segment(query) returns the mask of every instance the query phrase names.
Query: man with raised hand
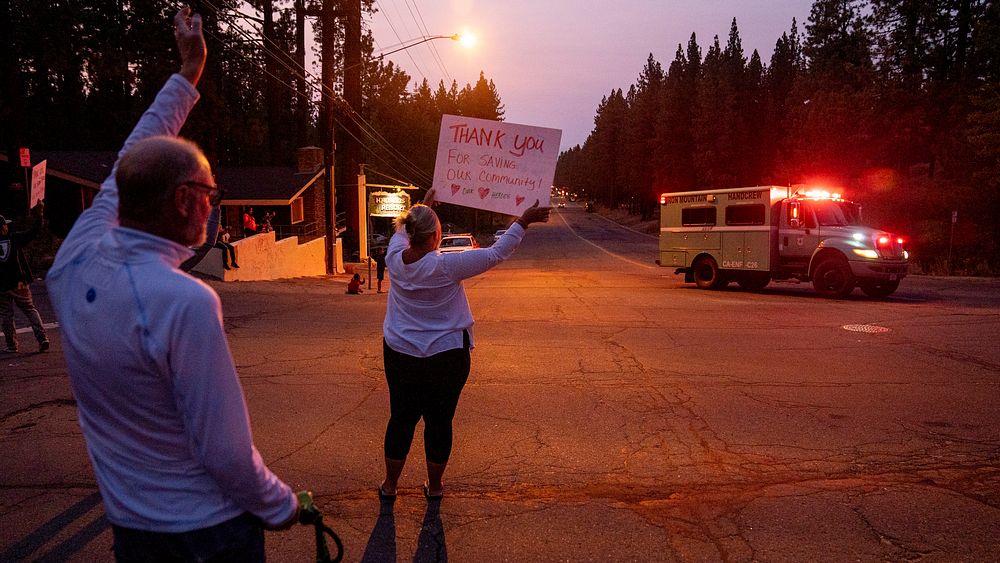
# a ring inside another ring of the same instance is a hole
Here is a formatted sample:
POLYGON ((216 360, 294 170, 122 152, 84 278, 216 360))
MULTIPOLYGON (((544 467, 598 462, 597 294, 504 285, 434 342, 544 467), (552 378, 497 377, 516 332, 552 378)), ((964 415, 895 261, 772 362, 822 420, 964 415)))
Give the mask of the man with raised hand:
POLYGON ((111 173, 90 208, 80 216, 58 253, 48 278, 51 297, 62 327, 64 351, 79 412, 80 423, 108 517, 113 526, 115 557, 120 561, 264 561, 263 528, 281 529, 295 522, 299 507, 295 494, 267 468, 253 444, 246 405, 224 331, 219 297, 209 286, 179 270, 178 265, 193 254, 189 247, 205 243, 207 217, 222 197, 203 152, 192 142, 176 137, 199 96, 195 88, 203 70, 207 52, 199 16, 186 7, 174 17, 175 37, 182 63, 180 71, 170 77, 126 141, 111 173))

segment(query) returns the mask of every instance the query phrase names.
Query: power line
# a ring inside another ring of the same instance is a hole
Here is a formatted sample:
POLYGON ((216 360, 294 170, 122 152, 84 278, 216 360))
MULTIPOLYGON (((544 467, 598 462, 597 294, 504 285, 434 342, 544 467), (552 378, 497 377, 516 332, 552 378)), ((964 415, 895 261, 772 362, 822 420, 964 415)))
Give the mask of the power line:
MULTIPOLYGON (((318 81, 314 75, 293 61, 287 62, 264 44, 265 40, 279 49, 283 48, 264 36, 261 31, 251 25, 252 30, 262 35, 261 50, 265 55, 269 55, 297 78, 301 78, 312 90, 318 90, 321 97, 326 96, 340 107, 354 124, 373 141, 406 167, 410 169, 410 173, 424 180, 430 178, 421 168, 413 163, 382 136, 374 126, 369 123, 329 86, 322 84, 317 88, 312 81, 318 81)), ((249 32, 229 19, 223 19, 230 14, 222 11, 209 0, 203 2, 214 10, 219 17, 232 29, 250 41, 256 41, 249 32)), ((370 145, 359 139, 334 116, 334 121, 362 146, 377 156, 377 152, 370 145)), ((265 73, 279 83, 298 93, 297 88, 287 84, 265 69, 265 73)), ((209 32, 224 47, 229 48, 222 39, 209 32)), ((388 166, 398 173, 388 162, 382 159, 388 166)))
MULTIPOLYGON (((422 15, 416 2, 411 0, 404 0, 410 12, 411 16, 417 24, 418 30, 422 28, 423 35, 427 36, 431 35, 423 19, 422 15), (414 15, 414 9, 419 19, 414 15), (410 9, 411 3, 413 8, 410 9)), ((446 68, 442 59, 433 42, 431 42, 427 45, 431 52, 433 57, 446 78, 451 82, 451 77, 446 68)))
MULTIPOLYGON (((343 131, 349 135, 362 146, 369 150, 372 155, 396 173, 406 175, 405 173, 399 171, 391 162, 387 160, 377 151, 356 136, 339 120, 333 115, 334 121, 343 131)), ((256 62, 252 58, 228 45, 224 40, 215 34, 208 30, 203 31, 213 38, 224 48, 246 60, 252 62, 256 62)), ((294 92, 298 91, 296 87, 291 85, 284 81, 279 77, 270 72, 266 68, 262 71, 279 84, 288 88, 294 92)), ((323 92, 321 88, 307 82, 310 88, 320 91, 320 95, 330 97, 333 101, 342 103, 342 99, 323 92)), ((416 169, 410 172, 422 179, 429 178, 422 170, 416 169)), ((396 158, 409 162, 397 150, 396 158)), ((385 147, 390 151, 396 151, 391 146, 385 147)), ((309 102, 313 104, 317 104, 314 100, 309 102)))
MULTIPOLYGON (((402 38, 389 18, 387 13, 382 6, 381 2, 379 0, 375 0, 375 4, 377 5, 380 12, 382 13, 391 29, 401 44, 406 42, 402 38)), ((419 74, 426 80, 427 77, 409 51, 405 53, 410 59, 419 74)))

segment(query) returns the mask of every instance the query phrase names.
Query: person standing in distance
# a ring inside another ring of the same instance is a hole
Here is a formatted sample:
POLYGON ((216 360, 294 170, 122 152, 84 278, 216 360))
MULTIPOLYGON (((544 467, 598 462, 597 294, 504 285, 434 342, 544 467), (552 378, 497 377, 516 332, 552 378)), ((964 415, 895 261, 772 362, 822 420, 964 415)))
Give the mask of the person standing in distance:
POLYGON ((200 17, 185 6, 174 18, 175 37, 182 61, 180 72, 171 76, 129 136, 92 206, 79 217, 58 253, 47 278, 55 310, 62 326, 64 351, 83 435, 113 533, 117 561, 264 561, 264 528, 280 529, 295 523, 299 507, 295 493, 268 469, 253 444, 247 408, 223 328, 220 299, 210 287, 177 269, 193 252, 188 248, 205 243, 209 215, 222 196, 204 154, 193 142, 176 137, 199 96, 196 89, 207 55, 200 17))
POLYGON ((243 217, 244 237, 246 238, 257 234, 257 227, 255 219, 253 215, 253 208, 249 207, 244 214, 243 217))
POLYGON ((376 250, 374 259, 376 264, 377 290, 377 293, 382 293, 382 287, 386 266, 386 248, 378 248, 376 250))
POLYGON ((424 485, 424 494, 428 500, 441 498, 444 493, 442 479, 452 448, 452 422, 460 395, 469 375, 471 364, 470 352, 474 345, 472 330, 474 322, 462 281, 497 266, 513 254, 531 223, 549 221, 550 207, 538 207, 538 201, 524 212, 499 240, 490 247, 445 254, 438 252, 442 232, 440 222, 432 207, 435 191, 432 187, 425 196, 423 205, 417 204, 395 220, 396 231, 390 240, 385 261, 391 277, 384 327, 384 368, 390 396, 390 416, 384 442, 385 480, 376 488, 381 499, 395 497, 399 479, 409 452, 416 424, 423 418, 427 481, 424 485))
POLYGON ((19 350, 14 319, 14 304, 18 307, 28 319, 35 337, 39 345, 39 353, 49 350, 50 344, 39 313, 34 304, 29 284, 34 280, 33 275, 23 249, 39 232, 44 221, 44 204, 40 204, 31 210, 37 216, 34 225, 26 231, 10 232, 11 221, 0 215, 0 327, 4 334, 7 353, 15 353, 19 350))

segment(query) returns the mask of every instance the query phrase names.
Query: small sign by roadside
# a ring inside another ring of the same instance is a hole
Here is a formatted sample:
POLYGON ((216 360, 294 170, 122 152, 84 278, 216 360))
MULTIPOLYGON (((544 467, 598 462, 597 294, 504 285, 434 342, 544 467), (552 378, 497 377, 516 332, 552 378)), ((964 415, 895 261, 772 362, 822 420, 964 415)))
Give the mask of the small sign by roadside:
POLYGON ((20 159, 20 163, 22 167, 31 167, 30 156, 30 150, 27 148, 19 148, 20 159))
POLYGON ((958 212, 957 211, 953 211, 952 214, 952 223, 957 223, 958 212))
POLYGON ((30 199, 29 208, 33 208, 41 201, 45 198, 45 182, 47 162, 44 160, 32 168, 32 173, 30 199))

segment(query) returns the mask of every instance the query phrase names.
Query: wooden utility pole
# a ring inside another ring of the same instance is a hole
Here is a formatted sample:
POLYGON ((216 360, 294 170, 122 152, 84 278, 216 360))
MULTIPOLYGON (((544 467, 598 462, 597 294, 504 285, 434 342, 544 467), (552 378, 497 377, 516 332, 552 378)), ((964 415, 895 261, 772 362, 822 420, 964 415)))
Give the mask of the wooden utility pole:
POLYGON ((305 70, 306 66, 305 45, 305 13, 304 0, 295 0, 295 27, 296 49, 295 59, 296 67, 303 71, 296 73, 296 108, 295 112, 296 128, 296 148, 306 147, 309 116, 308 105, 308 99, 306 89, 306 75, 305 70))
POLYGON ((10 0, 0 0, 0 74, 3 78, 0 82, 3 94, 0 98, 0 140, 0 151, 6 152, 8 159, 7 165, 0 174, 0 210, 10 214, 14 209, 14 194, 11 186, 20 180, 16 177, 21 171, 17 164, 19 156, 18 149, 25 146, 23 132, 23 91, 20 72, 15 57, 11 4, 10 0), (10 205, 8 209, 2 210, 4 205, 10 205))
MULTIPOLYGON (((355 185, 362 161, 361 130, 359 126, 362 110, 361 75, 362 70, 361 49, 361 0, 344 0, 345 33, 344 38, 344 98, 348 107, 344 108, 345 119, 343 123, 349 133, 344 137, 345 147, 344 172, 341 183, 345 185, 355 185)), ((352 254, 356 249, 361 254, 362 209, 366 202, 361 201, 356 190, 345 190, 344 207, 347 226, 346 246, 352 254)))
POLYGON ((262 0, 261 5, 261 10, 263 14, 262 35, 266 86, 265 91, 265 103, 267 115, 268 131, 268 163, 276 164, 286 158, 281 149, 280 121, 279 85, 277 76, 278 72, 275 24, 274 25, 273 0, 262 0))
POLYGON ((337 229, 336 225, 334 176, 334 155, 335 151, 334 132, 334 51, 336 36, 336 19, 337 13, 334 7, 337 0, 323 0, 320 16, 322 29, 321 63, 322 99, 320 114, 320 137, 324 160, 324 203, 327 269, 327 273, 336 273, 335 251, 337 229))

